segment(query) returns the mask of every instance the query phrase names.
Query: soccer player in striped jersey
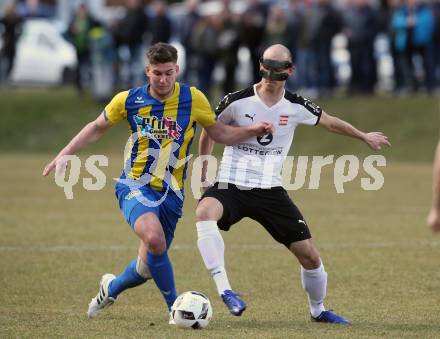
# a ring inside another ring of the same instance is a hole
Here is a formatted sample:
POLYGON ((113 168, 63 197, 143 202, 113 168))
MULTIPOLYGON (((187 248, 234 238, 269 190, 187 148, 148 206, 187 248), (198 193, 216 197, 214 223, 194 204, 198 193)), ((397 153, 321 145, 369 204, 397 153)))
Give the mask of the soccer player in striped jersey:
POLYGON ((128 123, 130 134, 124 168, 116 187, 116 196, 125 219, 140 239, 137 258, 133 259, 120 275, 106 274, 102 277, 98 294, 91 300, 87 313, 90 318, 96 317, 101 310, 114 303, 122 291, 142 284, 152 278, 161 292, 169 311, 176 297, 176 293, 172 266, 167 253, 173 239, 176 225, 182 214, 184 180, 187 167, 187 158, 196 128, 196 123, 200 123, 211 138, 221 143, 235 143, 250 137, 266 134, 272 130, 272 124, 262 121, 246 127, 231 127, 217 121, 205 96, 198 89, 176 82, 179 69, 177 62, 177 50, 171 45, 159 43, 152 46, 147 53, 148 62, 145 71, 149 81, 148 85, 121 92, 114 97, 97 119, 86 125, 69 143, 44 169, 43 175, 47 176, 55 167, 64 167, 63 156, 74 154, 87 145, 98 140, 111 126, 123 121, 128 123))
MULTIPOLYGON (((196 210, 198 239, 198 246, 205 264, 216 284, 218 293, 233 315, 240 316, 246 308, 246 304, 237 293, 232 290, 227 275, 224 262, 224 243, 219 230, 228 231, 231 226, 243 218, 248 217, 260 223, 276 241, 282 244, 296 256, 301 266, 301 277, 303 286, 308 295, 311 316, 313 321, 342 324, 349 324, 347 320, 333 312, 325 309, 324 300, 326 293, 327 275, 318 252, 311 240, 311 235, 306 221, 281 184, 281 171, 283 162, 291 146, 295 129, 299 124, 312 125, 320 125, 329 131, 359 139, 375 150, 389 144, 386 136, 379 132, 363 133, 348 123, 325 113, 321 108, 303 97, 285 90, 285 82, 293 73, 292 57, 288 49, 282 45, 273 45, 265 51, 260 63, 260 72, 263 79, 251 87, 227 95, 215 110, 219 120, 227 124, 244 127, 259 120, 267 120, 273 123, 275 131, 262 137, 253 137, 225 148, 216 184, 206 190, 196 210)), ((213 142, 207 133, 202 132, 199 145, 200 155, 206 155, 212 152, 213 142)), ((206 166, 202 171, 202 181, 206 180, 206 166)))

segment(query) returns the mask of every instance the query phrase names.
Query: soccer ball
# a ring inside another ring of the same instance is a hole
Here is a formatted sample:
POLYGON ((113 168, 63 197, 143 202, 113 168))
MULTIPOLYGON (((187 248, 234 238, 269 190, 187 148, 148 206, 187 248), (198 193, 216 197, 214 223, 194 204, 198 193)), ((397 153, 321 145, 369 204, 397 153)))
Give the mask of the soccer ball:
POLYGON ((171 313, 176 325, 182 328, 189 328, 198 329, 205 328, 209 323, 212 317, 212 313, 213 313, 211 304, 207 296, 199 292, 193 291, 188 291, 179 295, 175 301, 171 309, 171 313))

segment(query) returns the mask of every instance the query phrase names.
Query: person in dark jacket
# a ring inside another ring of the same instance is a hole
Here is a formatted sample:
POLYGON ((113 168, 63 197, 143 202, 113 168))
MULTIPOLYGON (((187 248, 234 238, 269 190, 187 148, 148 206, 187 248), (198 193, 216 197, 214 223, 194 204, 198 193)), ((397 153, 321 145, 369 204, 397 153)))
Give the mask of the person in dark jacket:
POLYGON ((187 8, 187 14, 183 16, 182 20, 181 20, 179 29, 181 42, 185 50, 186 56, 186 65, 183 76, 183 80, 187 83, 191 82, 192 83, 197 82, 198 86, 197 76, 198 62, 199 64, 198 51, 193 47, 192 40, 192 36, 196 26, 201 21, 201 17, 198 11, 199 5, 199 0, 187 0, 185 4, 187 8))
MULTIPOLYGON (((148 18, 144 11, 143 3, 139 0, 126 0, 127 12, 123 19, 116 24, 113 28, 114 39, 118 48, 125 47, 129 49, 129 56, 128 60, 124 60, 128 63, 129 75, 128 84, 122 84, 125 85, 136 85, 145 81, 139 75, 143 67, 142 56, 142 48, 144 40, 144 36, 148 29, 148 18)), ((119 74, 119 62, 116 67, 119 74)))
POLYGON ((433 56, 433 60, 435 79, 435 85, 438 89, 440 86, 440 0, 435 0, 432 5, 432 9, 435 20, 435 28, 434 35, 432 41, 433 56))
POLYGON ((21 17, 17 14, 16 7, 15 3, 10 3, 6 8, 4 17, 0 21, 0 23, 3 27, 3 34, 2 36, 3 44, 0 55, 1 57, 1 61, 5 60, 5 73, 3 77, 3 67, 1 67, 4 62, 0 63, 0 75, 1 75, 0 79, 9 77, 13 67, 16 53, 16 46, 17 42, 21 29, 21 25, 22 21, 21 17))
POLYGON ((316 68, 318 79, 318 89, 321 94, 331 94, 336 84, 335 71, 331 59, 331 44, 334 37, 337 34, 342 30, 342 18, 338 11, 335 9, 330 0, 319 0, 315 9, 318 13, 318 25, 316 33, 313 40, 313 50, 316 56, 316 68))
POLYGON ((239 34, 240 32, 240 42, 249 49, 251 58, 252 66, 253 83, 257 83, 260 78, 259 72, 260 68, 259 60, 261 55, 261 46, 265 29, 265 24, 267 16, 267 10, 263 5, 256 0, 250 0, 247 8, 241 16, 239 34))
POLYGON ((78 7, 70 24, 68 30, 68 37, 75 47, 78 62, 75 74, 75 83, 78 93, 82 93, 84 85, 83 82, 83 77, 90 65, 90 31, 95 27, 99 26, 99 23, 91 16, 87 7, 83 2, 78 7))
POLYGON ((167 14, 167 6, 165 1, 161 0, 158 0, 153 3, 153 7, 154 15, 151 19, 151 28, 152 38, 151 45, 159 42, 168 43, 171 37, 172 25, 170 20, 167 14))
POLYGON ((371 94, 374 92, 375 85, 377 81, 377 67, 374 55, 374 42, 379 30, 379 16, 376 10, 373 8, 368 0, 355 0, 348 20, 346 23, 346 33, 348 37, 349 49, 351 61, 351 70, 352 72, 350 84, 350 93, 371 94))

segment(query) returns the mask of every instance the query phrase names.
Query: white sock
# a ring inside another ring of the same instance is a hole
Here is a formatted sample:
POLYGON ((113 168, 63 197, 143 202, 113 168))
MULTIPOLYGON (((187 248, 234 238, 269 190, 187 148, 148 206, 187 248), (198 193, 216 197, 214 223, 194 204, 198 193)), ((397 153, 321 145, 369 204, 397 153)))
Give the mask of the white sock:
POLYGON ((224 290, 231 289, 228 279, 226 271, 224 267, 224 250, 225 248, 223 239, 219 231, 216 221, 201 221, 196 223, 197 228, 198 240, 197 242, 199 250, 205 264, 206 268, 210 271, 216 285, 217 289, 219 295, 223 294, 224 290))
POLYGON ((227 275, 225 268, 222 266, 216 268, 211 270, 211 275, 216 285, 218 294, 220 297, 224 292, 226 290, 231 290, 231 288, 227 275))
POLYGON ((324 305, 324 299, 326 295, 327 278, 327 274, 322 263, 321 263, 320 267, 310 270, 304 269, 301 265, 301 273, 302 287, 306 290, 308 297, 311 315, 315 317, 319 316, 325 310, 324 305))

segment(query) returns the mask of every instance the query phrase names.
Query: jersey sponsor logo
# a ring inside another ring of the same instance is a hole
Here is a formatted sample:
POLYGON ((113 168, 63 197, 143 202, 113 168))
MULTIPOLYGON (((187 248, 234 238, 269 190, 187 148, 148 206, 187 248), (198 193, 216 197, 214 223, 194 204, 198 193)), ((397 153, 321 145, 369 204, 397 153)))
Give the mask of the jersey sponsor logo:
POLYGON ((256 114, 253 114, 252 116, 249 114, 245 114, 245 118, 246 117, 252 120, 252 122, 254 122, 254 118, 256 114))
POLYGON ((169 139, 176 140, 180 138, 182 129, 176 121, 171 119, 167 117, 163 117, 160 119, 154 116, 150 117, 142 117, 138 115, 135 115, 134 118, 135 123, 139 126, 140 130, 140 135, 143 137, 147 137, 151 139, 169 139))
POLYGON ((279 126, 285 126, 289 123, 288 122, 289 117, 286 115, 280 115, 279 120, 279 126))
POLYGON ((250 144, 238 144, 237 147, 238 149, 247 153, 264 156, 265 155, 281 155, 283 151, 282 147, 276 148, 268 148, 270 149, 265 148, 261 148, 261 147, 250 144))
POLYGON ((273 135, 271 134, 267 134, 262 136, 257 137, 257 141, 260 145, 265 146, 269 145, 273 140, 273 135))
MULTIPOLYGON (((173 166, 166 166, 165 172, 162 179, 163 181, 165 190, 162 195, 158 200, 150 200, 149 196, 145 196, 140 193, 140 196, 136 196, 136 199, 145 206, 152 207, 160 206, 166 199, 171 189, 182 202, 184 199, 183 191, 179 189, 173 190, 173 187, 178 180, 174 175, 172 171, 186 165, 192 157, 194 155, 190 154, 182 159, 178 159, 176 155, 181 146, 177 141, 168 142, 166 146, 162 146, 160 141, 156 139, 150 139, 150 144, 153 143, 157 145, 157 152, 149 152, 148 148, 142 152, 138 153, 135 159, 126 162, 123 170, 126 177, 132 172, 132 164, 134 164, 140 159, 151 157, 153 169, 159 161, 160 155, 159 149, 166 150, 165 153, 169 155, 169 164, 173 164, 173 166)), ((146 185, 150 185, 153 178, 158 178, 149 170, 148 170, 135 180, 129 177, 127 178, 121 177, 116 181, 129 187, 131 191, 139 190, 146 185)), ((130 145, 140 139, 140 132, 134 134, 134 138, 129 138, 126 145, 123 158, 130 159, 126 152, 131 152, 131 147, 130 145)))

